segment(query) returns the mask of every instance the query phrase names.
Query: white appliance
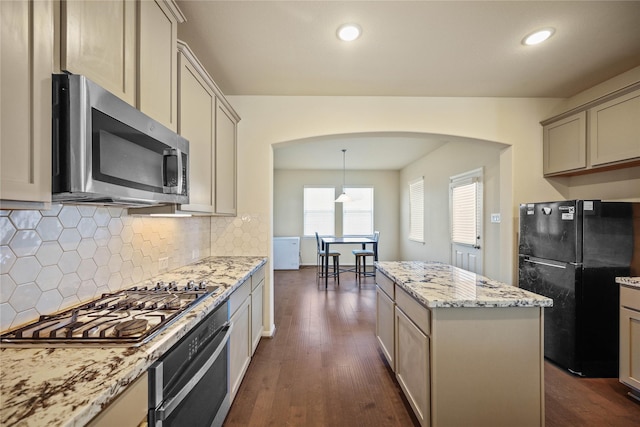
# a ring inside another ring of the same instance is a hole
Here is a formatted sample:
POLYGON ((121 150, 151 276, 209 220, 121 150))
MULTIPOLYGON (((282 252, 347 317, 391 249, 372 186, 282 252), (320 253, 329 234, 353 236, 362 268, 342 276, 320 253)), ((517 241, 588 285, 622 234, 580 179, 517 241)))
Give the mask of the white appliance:
POLYGON ((300 237, 274 237, 274 252, 273 256, 274 262, 274 270, 295 270, 299 269, 300 263, 300 237))

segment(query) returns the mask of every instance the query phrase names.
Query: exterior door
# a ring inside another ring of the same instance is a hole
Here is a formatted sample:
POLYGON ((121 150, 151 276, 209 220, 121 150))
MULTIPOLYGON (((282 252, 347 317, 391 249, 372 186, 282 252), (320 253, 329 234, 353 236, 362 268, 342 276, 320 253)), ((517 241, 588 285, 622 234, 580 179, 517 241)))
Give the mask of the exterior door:
POLYGON ((481 168, 463 174, 450 177, 450 213, 451 235, 451 265, 479 274, 483 274, 482 216, 482 209, 483 191, 482 178, 483 172, 481 168))

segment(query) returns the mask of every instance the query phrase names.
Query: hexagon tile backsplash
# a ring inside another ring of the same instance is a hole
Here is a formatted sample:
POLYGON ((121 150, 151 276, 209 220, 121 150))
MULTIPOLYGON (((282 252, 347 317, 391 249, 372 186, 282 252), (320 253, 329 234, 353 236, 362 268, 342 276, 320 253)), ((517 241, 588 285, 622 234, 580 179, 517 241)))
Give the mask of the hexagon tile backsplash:
POLYGON ((211 220, 207 217, 175 218, 161 218, 130 216, 124 208, 90 206, 54 205, 50 211, 0 211, 0 332, 36 319, 42 314, 49 314, 93 299, 103 293, 121 290, 161 272, 160 259, 168 258, 167 269, 177 268, 211 255, 211 220))

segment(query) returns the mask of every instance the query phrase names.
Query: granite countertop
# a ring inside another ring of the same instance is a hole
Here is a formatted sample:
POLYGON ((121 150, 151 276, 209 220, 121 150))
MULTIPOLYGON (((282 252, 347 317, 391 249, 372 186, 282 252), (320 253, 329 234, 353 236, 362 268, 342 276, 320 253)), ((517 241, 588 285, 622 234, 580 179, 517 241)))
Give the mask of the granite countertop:
POLYGON ((619 284, 640 289, 640 277, 616 277, 616 282, 619 284))
POLYGON ((503 283, 476 274, 444 263, 415 261, 401 261, 397 262, 376 262, 377 268, 410 294, 423 305, 429 308, 450 307, 549 307, 553 305, 552 299, 503 283))
POLYGON ((25 348, 1 348, 0 353, 0 425, 37 426, 81 426, 86 424, 154 362, 255 272, 268 261, 263 257, 235 257, 210 257, 195 263, 156 276, 136 285, 151 285, 161 280, 167 282, 192 280, 196 282, 207 280, 208 284, 220 286, 217 290, 185 315, 148 343, 138 347, 127 348, 123 347, 25 348))

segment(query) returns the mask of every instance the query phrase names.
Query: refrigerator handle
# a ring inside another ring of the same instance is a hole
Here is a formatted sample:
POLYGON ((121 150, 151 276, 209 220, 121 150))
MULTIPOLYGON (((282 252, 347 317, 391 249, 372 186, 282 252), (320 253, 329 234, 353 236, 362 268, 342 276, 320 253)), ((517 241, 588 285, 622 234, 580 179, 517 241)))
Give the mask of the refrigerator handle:
POLYGON ((527 258, 523 261, 534 264, 542 265, 559 268, 563 269, 567 269, 565 265, 554 264, 540 261, 535 261, 528 258, 527 258))

